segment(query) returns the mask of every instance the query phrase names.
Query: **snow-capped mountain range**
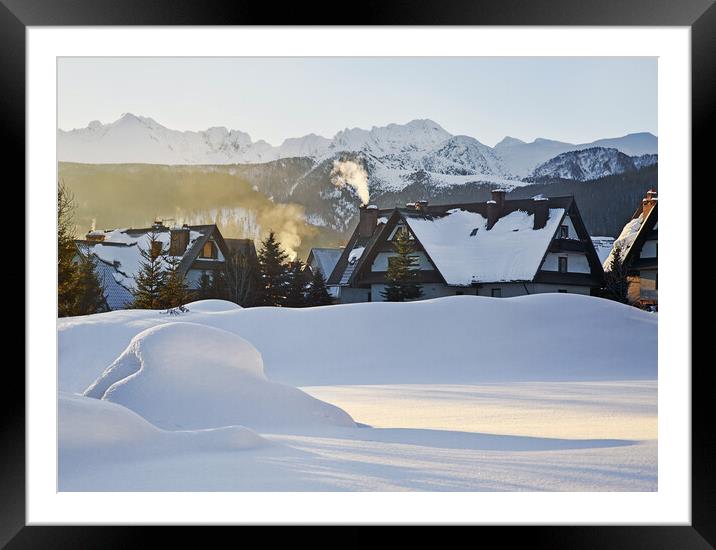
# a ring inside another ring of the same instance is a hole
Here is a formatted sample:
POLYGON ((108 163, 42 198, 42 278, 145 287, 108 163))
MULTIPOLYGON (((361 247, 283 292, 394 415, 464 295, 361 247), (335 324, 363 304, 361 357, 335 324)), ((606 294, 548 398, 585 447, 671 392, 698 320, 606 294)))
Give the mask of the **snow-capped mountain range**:
POLYGON ((588 181, 611 175, 634 171, 657 162, 657 155, 651 154, 646 154, 638 156, 629 156, 615 148, 591 147, 591 148, 568 152, 560 154, 535 168, 530 179, 537 181, 556 178, 583 181, 588 181))
POLYGON ((417 174, 437 185, 451 185, 479 181, 518 186, 527 178, 580 176, 574 179, 587 180, 635 169, 656 162, 657 137, 649 133, 639 133, 582 144, 572 144, 539 138, 529 143, 508 136, 492 148, 469 136, 452 135, 435 122, 427 119, 366 129, 355 128, 342 130, 330 139, 313 134, 287 139, 278 147, 261 140, 253 141, 248 133, 215 126, 204 131, 180 131, 167 128, 150 118, 126 113, 116 121, 106 124, 94 121, 84 128, 67 131, 58 130, 58 160, 63 161, 98 164, 117 163, 139 163, 177 165, 208 164, 260 164, 287 158, 308 157, 318 164, 347 152, 363 161, 371 177, 371 183, 395 189, 409 184, 417 174), (579 150, 577 158, 562 155, 579 150), (639 155, 640 160, 626 160, 639 155))

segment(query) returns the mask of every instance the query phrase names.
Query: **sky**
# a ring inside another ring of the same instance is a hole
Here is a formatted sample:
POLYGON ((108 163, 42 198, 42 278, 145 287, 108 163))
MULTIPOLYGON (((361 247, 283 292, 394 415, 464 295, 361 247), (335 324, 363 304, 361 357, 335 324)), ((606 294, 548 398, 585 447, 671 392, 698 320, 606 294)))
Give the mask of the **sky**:
POLYGON ((465 134, 491 146, 508 135, 527 141, 540 137, 576 143, 644 131, 657 135, 657 58, 599 57, 558 57, 328 58, 295 58, 59 58, 58 63, 58 126, 64 130, 86 127, 90 121, 112 122, 126 112, 149 117, 169 128, 179 130, 202 130, 215 125, 248 132, 254 140, 263 139, 278 146, 284 139, 314 133, 328 137, 345 128, 367 128, 430 118, 454 135, 465 134))

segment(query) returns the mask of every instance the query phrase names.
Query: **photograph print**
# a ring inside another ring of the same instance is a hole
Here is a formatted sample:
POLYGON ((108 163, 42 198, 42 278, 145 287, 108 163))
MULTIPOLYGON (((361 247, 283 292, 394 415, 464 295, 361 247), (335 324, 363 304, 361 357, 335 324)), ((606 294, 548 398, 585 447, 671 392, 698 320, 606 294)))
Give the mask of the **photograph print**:
POLYGON ((57 59, 57 178, 58 488, 59 492, 190 491, 657 492, 658 180, 657 57, 61 57, 57 59))

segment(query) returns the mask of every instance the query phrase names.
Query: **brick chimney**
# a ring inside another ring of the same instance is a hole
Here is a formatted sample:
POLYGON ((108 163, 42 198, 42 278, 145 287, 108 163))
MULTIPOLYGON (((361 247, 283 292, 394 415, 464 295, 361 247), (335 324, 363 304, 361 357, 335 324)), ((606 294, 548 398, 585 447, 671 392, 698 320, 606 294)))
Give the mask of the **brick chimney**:
POLYGON ((104 232, 93 230, 86 234, 86 240, 94 242, 101 242, 105 240, 105 236, 104 232))
POLYGON ((429 204, 427 200, 421 200, 414 203, 414 207, 417 211, 421 211, 423 212, 427 211, 428 205, 429 204))
POLYGON ((172 227, 170 231, 170 239, 169 256, 182 256, 188 247, 190 232, 188 225, 185 224, 181 227, 172 227))
POLYGON ((651 189, 647 191, 646 196, 642 201, 642 209, 644 218, 646 218, 658 201, 658 195, 657 190, 651 189))
POLYGON ((360 206, 359 212, 360 214, 358 231, 361 238, 370 238, 377 226, 378 214, 378 209, 376 205, 360 206))
POLYGON ((487 230, 491 229, 495 224, 499 218, 503 215, 504 209, 505 196, 506 192, 500 189, 491 191, 491 200, 487 201, 487 230))
POLYGON ((545 227, 548 219, 548 199, 543 197, 536 197, 533 199, 534 203, 534 214, 533 229, 541 229, 545 227))

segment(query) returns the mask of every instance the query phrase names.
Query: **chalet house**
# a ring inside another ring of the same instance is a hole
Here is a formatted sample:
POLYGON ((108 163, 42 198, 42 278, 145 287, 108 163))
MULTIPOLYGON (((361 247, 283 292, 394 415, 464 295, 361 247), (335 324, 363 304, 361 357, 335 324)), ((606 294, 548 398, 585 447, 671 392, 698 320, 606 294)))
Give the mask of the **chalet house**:
POLYGON ((486 202, 442 205, 429 205, 427 201, 407 204, 404 208, 380 209, 373 205, 361 207, 359 222, 328 280, 328 285, 337 287, 338 302, 383 301, 381 293, 386 287, 386 275, 391 258, 395 256, 393 241, 400 229, 406 229, 413 240, 423 299, 464 294, 505 297, 551 292, 594 294, 603 283, 603 269, 573 197, 543 198, 506 200, 504 191, 492 191, 492 199, 486 202))
MULTIPOLYGON (((658 308, 658 195, 656 190, 650 189, 614 243, 614 247, 619 246, 623 263, 627 267, 628 297, 630 302, 645 307, 658 308)), ((605 270, 609 269, 612 259, 611 254, 604 264, 605 270)))
POLYGON ((150 234, 154 230, 158 241, 170 256, 180 257, 179 270, 184 276, 190 290, 198 288, 202 274, 223 270, 228 276, 227 259, 236 254, 256 254, 253 241, 249 239, 224 239, 216 225, 185 225, 178 227, 167 227, 161 222, 156 222, 151 228, 89 231, 84 239, 75 241, 78 253, 86 258, 90 254, 94 256, 100 281, 104 287, 107 309, 111 310, 127 308, 133 300, 134 278, 140 272, 142 259, 139 250, 149 248, 150 234))

